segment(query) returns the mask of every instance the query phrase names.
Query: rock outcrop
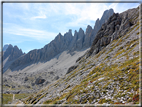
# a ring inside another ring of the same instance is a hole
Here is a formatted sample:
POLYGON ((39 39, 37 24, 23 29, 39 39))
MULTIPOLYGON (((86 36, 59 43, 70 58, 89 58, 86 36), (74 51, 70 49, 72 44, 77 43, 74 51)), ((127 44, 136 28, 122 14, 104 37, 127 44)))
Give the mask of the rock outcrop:
POLYGON ((71 45, 71 51, 77 50, 81 50, 83 48, 83 44, 85 35, 83 30, 82 29, 81 27, 79 30, 79 32, 75 31, 74 37, 72 42, 71 45))
POLYGON ((3 67, 4 65, 3 69, 3 73, 4 72, 8 69, 11 64, 12 63, 23 55, 24 55, 24 54, 21 49, 20 49, 16 46, 13 47, 10 43, 10 46, 9 44, 7 48, 5 52, 4 50, 3 57, 3 67))
POLYGON ((78 67, 78 65, 73 65, 75 66, 71 66, 68 70, 66 74, 70 73, 72 71, 78 67))
POLYGON ((35 83, 36 85, 43 84, 45 81, 45 79, 43 79, 40 77, 36 79, 35 83))
POLYGON ((4 44, 3 51, 3 52, 7 50, 5 49, 7 49, 9 45, 7 43, 5 46, 4 44))
POLYGON ((94 40, 92 45, 91 48, 87 54, 87 58, 88 57, 92 54, 96 54, 100 51, 112 41, 115 40, 124 35, 128 32, 128 30, 132 25, 136 24, 138 20, 135 20, 137 17, 139 13, 137 13, 139 12, 135 10, 137 9, 132 9, 130 10, 129 10, 120 14, 116 13, 115 15, 115 13, 109 18, 107 22, 103 24, 101 28, 97 33, 94 40))
POLYGON ((89 24, 86 29, 86 34, 84 40, 83 46, 86 48, 91 46, 91 39, 93 32, 93 30, 91 26, 89 24))
POLYGON ((4 60, 8 57, 9 57, 8 60, 9 61, 11 61, 18 58, 22 55, 23 55, 23 53, 21 49, 20 49, 16 46, 14 46, 14 47, 10 44, 7 48, 3 55, 3 60, 4 60))
MULTIPOLYGON (((112 16, 114 12, 113 9, 109 9, 109 10, 104 11, 102 18, 100 19, 101 20, 97 19, 92 33, 92 38, 95 38, 95 36, 100 29, 103 24, 111 17, 109 16, 112 16)), ((92 44, 94 39, 91 39, 91 44, 92 44)))

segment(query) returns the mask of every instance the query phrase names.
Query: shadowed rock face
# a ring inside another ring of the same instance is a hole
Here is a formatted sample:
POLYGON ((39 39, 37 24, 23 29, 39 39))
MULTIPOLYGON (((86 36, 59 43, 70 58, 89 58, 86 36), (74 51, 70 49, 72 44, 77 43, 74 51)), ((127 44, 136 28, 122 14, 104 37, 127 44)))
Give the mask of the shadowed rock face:
POLYGON ((86 31, 86 37, 85 35, 83 46, 86 47, 86 48, 91 46, 91 39, 93 32, 93 30, 91 26, 89 25, 88 24, 86 31))
POLYGON ((3 68, 3 72, 4 72, 8 69, 11 64, 12 63, 23 55, 24 55, 21 49, 20 49, 16 46, 13 47, 10 43, 10 46, 9 44, 7 48, 5 52, 4 50, 3 57, 4 64, 3 62, 4 67, 3 68))
POLYGON ((3 59, 4 60, 12 53, 13 47, 10 43, 10 45, 8 47, 6 52, 4 52, 3 59))
POLYGON ((97 33, 94 40, 90 50, 89 51, 86 55, 87 55, 88 58, 91 54, 96 54, 100 51, 112 41, 116 39, 117 39, 123 35, 125 35, 128 31, 128 30, 132 25, 137 23, 137 21, 139 21, 134 19, 138 16, 138 11, 136 9, 133 9, 129 10, 120 14, 116 13, 115 15, 115 13, 109 18, 107 22, 103 24, 101 28, 97 33))
MULTIPOLYGON (((95 38, 95 36, 100 29, 102 25, 106 22, 107 22, 107 21, 110 17, 111 16, 112 16, 114 12, 113 9, 109 9, 109 10, 104 11, 102 18, 100 19, 101 20, 97 19, 92 33, 92 38, 95 38)), ((91 44, 92 44, 94 39, 91 39, 91 44)))
POLYGON ((54 40, 53 40, 48 44, 44 46, 44 47, 40 49, 36 49, 29 52, 21 57, 17 60, 12 63, 10 67, 11 70, 21 65, 23 66, 24 65, 29 64, 36 63, 40 61, 41 62, 45 62, 51 59, 62 52, 66 50, 70 51, 68 52, 78 51, 89 48, 91 45, 93 41, 97 31, 98 31, 103 23, 114 13, 112 9, 108 10, 106 10, 103 15, 101 19, 99 21, 99 18, 96 22, 94 29, 92 29, 92 27, 88 25, 85 33, 81 27, 78 32, 76 30, 73 37, 72 32, 70 29, 66 34, 65 32, 64 36, 60 33, 56 36, 54 40))
POLYGON ((71 49, 72 51, 76 50, 80 50, 84 48, 83 45, 84 40, 85 36, 84 32, 81 27, 79 30, 79 32, 75 31, 74 38, 71 44, 71 49))
POLYGON ((14 47, 10 44, 4 53, 3 58, 4 61, 7 57, 9 57, 8 61, 11 61, 18 58, 22 55, 23 55, 23 53, 21 49, 20 49, 16 46, 14 46, 14 47))
POLYGON ((4 44, 3 51, 3 52, 7 50, 5 49, 7 49, 9 45, 7 43, 5 46, 4 44))
POLYGON ((45 81, 45 79, 38 78, 37 80, 36 78, 35 84, 40 85, 38 84, 43 84, 45 81))

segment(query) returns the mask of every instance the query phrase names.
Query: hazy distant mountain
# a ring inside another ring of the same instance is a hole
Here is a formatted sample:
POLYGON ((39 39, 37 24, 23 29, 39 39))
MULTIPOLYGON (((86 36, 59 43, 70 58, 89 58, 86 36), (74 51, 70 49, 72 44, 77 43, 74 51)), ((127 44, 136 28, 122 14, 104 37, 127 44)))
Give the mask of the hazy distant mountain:
POLYGON ((21 56, 22 54, 23 56, 23 53, 21 49, 20 49, 16 46, 13 47, 10 43, 10 45, 8 45, 7 50, 6 48, 6 52, 5 50, 3 57, 4 55, 3 60, 4 60, 8 57, 9 57, 8 60, 10 61, 15 59, 21 56))
POLYGON ((3 68, 4 71, 7 70, 11 63, 17 59, 21 56, 23 55, 23 53, 21 49, 20 49, 16 46, 13 47, 10 43, 5 51, 4 50, 3 56, 3 60, 4 64, 3 62, 4 66, 4 70, 3 68))
POLYGON ((5 46, 4 44, 3 51, 3 52, 7 50, 5 49, 7 49, 9 45, 7 43, 5 46))

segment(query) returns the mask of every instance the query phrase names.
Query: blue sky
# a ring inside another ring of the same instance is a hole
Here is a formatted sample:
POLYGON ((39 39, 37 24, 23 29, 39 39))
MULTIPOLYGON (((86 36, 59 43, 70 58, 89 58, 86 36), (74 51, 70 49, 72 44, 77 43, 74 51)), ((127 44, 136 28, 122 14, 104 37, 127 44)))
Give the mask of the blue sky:
POLYGON ((92 25, 90 26, 94 27, 95 21, 97 18, 101 18, 102 15, 104 11, 108 9, 113 8, 115 13, 120 13, 128 9, 137 7, 140 4, 136 3, 4 3, 3 6, 3 45, 8 44, 17 45, 22 51, 27 53, 29 51, 33 49, 38 49, 49 43, 57 36, 59 32, 63 35, 70 29, 72 29, 72 34, 74 34, 74 30, 78 31, 81 26, 85 32, 87 25, 92 25))

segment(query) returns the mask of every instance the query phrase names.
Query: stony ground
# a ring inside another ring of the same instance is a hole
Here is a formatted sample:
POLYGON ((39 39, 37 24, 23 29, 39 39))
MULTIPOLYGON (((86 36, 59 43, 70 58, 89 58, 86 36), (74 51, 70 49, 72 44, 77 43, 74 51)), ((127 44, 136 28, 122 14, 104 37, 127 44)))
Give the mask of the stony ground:
POLYGON ((49 84, 53 81, 55 81, 59 79, 61 76, 66 74, 68 68, 74 64, 75 64, 76 59, 80 56, 84 54, 86 50, 82 50, 84 51, 75 51, 75 52, 71 54, 66 51, 65 51, 51 60, 46 62, 47 63, 41 63, 33 64, 24 68, 24 69, 19 71, 15 71, 11 72, 10 70, 8 73, 8 71, 3 74, 3 92, 6 93, 12 93, 14 94, 19 92, 20 93, 29 93, 34 92, 40 89, 42 89, 40 88, 49 84))
MULTIPOLYGON (((132 10, 129 10, 133 17, 131 21, 137 21, 131 25, 129 18, 127 21, 129 23, 121 24, 126 25, 127 29, 120 30, 120 35, 115 35, 119 37, 113 40, 109 44, 101 46, 101 50, 91 53, 91 54, 87 56, 85 55, 78 59, 74 66, 72 66, 68 73, 53 81, 49 84, 44 85, 41 89, 36 90, 35 93, 30 95, 26 98, 19 100, 13 100, 14 104, 32 104, 36 105, 45 104, 59 104, 63 105, 70 104, 98 104, 105 104, 103 105, 112 104, 123 104, 127 105, 140 104, 140 89, 139 84, 141 80, 140 77, 141 70, 139 69, 141 65, 140 58, 140 49, 139 47, 141 31, 139 30, 140 28, 138 17, 132 14, 136 12, 132 10)), ((41 82, 45 81, 40 78, 36 78, 41 82)), ((127 16, 124 11, 122 15, 127 16)), ((96 41, 101 37, 98 35, 96 41)), ((114 17, 119 14, 113 14, 114 17)), ((31 78, 25 78, 26 81, 31 78)), ((19 96, 21 94, 15 93, 19 96)), ((110 18, 114 21, 113 17, 110 18)), ((5 86, 5 88, 9 86, 5 86)), ((103 37, 106 38, 108 37, 103 37)), ((36 79, 35 82, 36 83, 36 79)))
POLYGON ((97 54, 90 57, 86 59, 85 57, 77 63, 78 67, 55 82, 45 87, 35 94, 31 95, 27 99, 23 101, 26 104, 36 104, 34 105, 43 104, 131 104, 129 105, 135 104, 139 104, 139 95, 140 91, 139 88, 139 84, 140 80, 139 75, 140 70, 139 69, 140 64, 139 51, 139 34, 142 32, 139 32, 139 24, 135 25, 133 25, 129 30, 126 35, 123 36, 118 39, 113 41, 97 54))

